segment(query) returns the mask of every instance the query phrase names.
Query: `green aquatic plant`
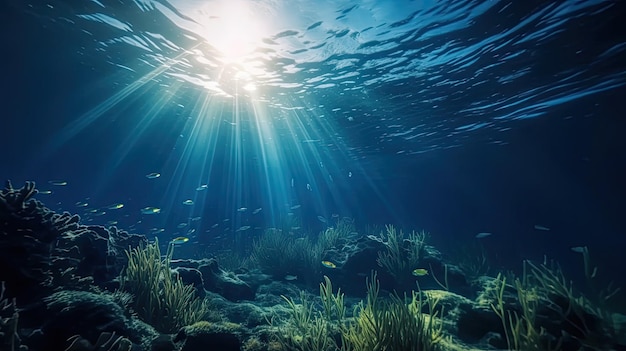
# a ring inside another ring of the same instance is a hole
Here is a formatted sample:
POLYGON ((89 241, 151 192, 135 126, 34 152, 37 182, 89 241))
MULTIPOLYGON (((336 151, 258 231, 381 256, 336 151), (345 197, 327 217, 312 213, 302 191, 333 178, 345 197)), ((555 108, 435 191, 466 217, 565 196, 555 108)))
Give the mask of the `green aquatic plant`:
POLYGON ((296 238, 281 230, 275 229, 269 229, 260 238, 254 241, 251 256, 252 262, 264 272, 273 276, 279 279, 289 275, 297 276, 304 278, 316 276, 320 271, 320 263, 322 259, 322 251, 308 237, 296 238))
POLYGON ((347 241, 349 237, 356 233, 356 229, 353 220, 349 218, 342 218, 337 221, 336 225, 328 228, 319 234, 316 245, 323 251, 331 248, 339 246, 347 241))
MULTIPOLYGON (((293 351, 329 351, 336 350, 336 346, 331 335, 331 327, 329 323, 320 312, 316 311, 313 303, 307 297, 307 293, 301 290, 300 297, 300 303, 296 303, 293 299, 283 296, 282 297, 287 303, 289 308, 290 316, 289 323, 285 326, 278 328, 278 332, 274 336, 274 341, 281 345, 281 349, 293 351)), ((273 325, 272 320, 269 325, 273 325)))
POLYGON ((274 341, 281 345, 282 350, 307 351, 335 351, 340 349, 336 342, 341 338, 342 331, 346 329, 345 319, 346 311, 344 300, 344 295, 339 289, 334 294, 331 281, 328 277, 324 276, 324 282, 320 283, 320 290, 321 310, 316 309, 315 305, 307 296, 305 291, 300 292, 299 303, 288 297, 282 296, 288 306, 290 317, 286 326, 280 327, 274 337, 274 341))
POLYGON ((367 283, 367 296, 365 302, 361 301, 354 309, 352 318, 347 318, 342 293, 338 290, 333 294, 331 281, 327 276, 320 286, 321 310, 316 309, 315 304, 309 299, 303 290, 300 295, 300 303, 283 296, 288 305, 290 313, 289 321, 281 327, 275 335, 275 340, 283 350, 310 351, 378 351, 391 350, 424 351, 435 350, 443 338, 443 324, 439 317, 444 310, 437 307, 439 299, 431 295, 413 291, 410 299, 393 296, 385 300, 379 297, 379 283, 374 272, 367 283), (422 313, 425 308, 430 314, 422 313))
POLYGON ((471 243, 473 244, 463 245, 453 256, 455 259, 457 267, 462 271, 470 283, 479 283, 481 277, 488 275, 491 271, 490 263, 487 254, 487 252, 481 243, 471 243))
POLYGON ((331 280, 326 276, 324 276, 324 282, 320 284, 320 296, 324 312, 324 316, 327 322, 337 324, 339 327, 344 321, 346 313, 346 309, 344 303, 344 295, 339 288, 334 295, 331 280))
POLYGON ((525 261, 525 285, 536 286, 538 292, 547 303, 547 308, 562 321, 562 328, 567 334, 572 336, 582 347, 600 349, 617 340, 623 332, 622 327, 616 323, 609 303, 622 290, 610 284, 605 288, 599 290, 594 282, 597 271, 596 267, 591 266, 586 246, 583 250, 583 271, 589 285, 590 296, 574 288, 572 280, 567 280, 561 268, 555 262, 539 264, 535 264, 529 261, 525 261))
POLYGON ((443 311, 437 308, 438 299, 430 295, 424 295, 419 292, 413 292, 410 300, 393 295, 389 300, 381 300, 378 295, 380 286, 374 273, 367 283, 367 297, 365 303, 361 302, 354 310, 354 321, 342 331, 342 351, 382 351, 386 350, 421 351, 435 350, 443 339, 443 324, 438 317, 443 311), (422 313, 423 307, 428 307, 429 314, 422 313))
MULTIPOLYGON (((445 291, 449 291, 448 269, 448 264, 444 264, 444 271, 443 282, 437 278, 437 276, 433 273, 432 273, 432 277, 435 282, 445 291)), ((432 265, 429 265, 431 273, 432 272, 433 272, 432 265)))
POLYGON ((494 280, 496 296, 495 301, 491 306, 494 311, 501 320, 506 341, 509 349, 514 350, 558 350, 562 345, 562 338, 557 339, 551 338, 546 329, 538 325, 537 320, 537 310, 540 302, 540 298, 536 287, 523 285, 519 279, 516 279, 513 286, 517 294, 517 301, 519 305, 520 311, 505 308, 505 290, 507 286, 507 280, 503 275, 499 274, 494 280))
POLYGON ((207 313, 207 307, 204 301, 196 296, 194 285, 185 285, 179 276, 171 274, 170 263, 173 248, 170 244, 166 258, 162 259, 157 240, 154 243, 139 247, 126 252, 128 259, 128 265, 120 275, 120 290, 126 291, 133 295, 132 308, 142 320, 164 333, 176 333, 180 328, 202 320, 207 313))
MULTIPOLYGON (((605 289, 596 291, 595 296, 589 297, 575 289, 572 281, 567 279, 559 266, 553 262, 537 264, 525 260, 522 276, 518 278, 505 278, 501 273, 493 280, 496 287, 492 308, 501 320, 508 347, 513 350, 560 350, 566 342, 582 349, 610 349, 611 345, 617 341, 622 331, 616 323, 607 303, 620 291, 610 285, 605 289), (507 289, 515 295, 515 305, 507 304, 505 293, 507 289), (513 280, 512 285, 506 282, 513 280)), ((590 267, 588 253, 584 253, 584 273, 589 281, 594 279, 598 269, 590 267)))
POLYGON ((418 266, 423 255, 425 246, 425 242, 427 235, 425 232, 411 232, 406 239, 404 233, 398 230, 392 225, 385 226, 385 233, 380 235, 386 246, 386 250, 378 252, 377 262, 380 267, 384 268, 400 283, 411 277, 411 271, 418 266))
POLYGON ((300 282, 313 286, 317 283, 322 271, 322 261, 325 251, 343 244, 354 231, 354 226, 351 220, 344 219, 337 221, 337 226, 328 228, 315 237, 307 235, 296 238, 291 231, 273 228, 264 232, 262 236, 254 241, 250 258, 250 264, 261 269, 265 273, 269 274, 278 279, 288 276, 297 277, 300 282))

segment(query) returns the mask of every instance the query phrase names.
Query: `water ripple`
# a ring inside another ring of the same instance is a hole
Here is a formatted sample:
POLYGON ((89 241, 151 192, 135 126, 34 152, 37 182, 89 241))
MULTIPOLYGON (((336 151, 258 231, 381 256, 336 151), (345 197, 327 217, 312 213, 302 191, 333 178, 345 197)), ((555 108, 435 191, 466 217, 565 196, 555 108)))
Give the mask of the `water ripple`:
MULTIPOLYGON (((245 1, 253 16, 248 22, 259 24, 253 49, 234 61, 228 61, 216 40, 227 33, 211 32, 212 24, 225 19, 214 7, 186 0, 136 0, 126 4, 102 0, 81 3, 73 7, 63 2, 53 1, 39 7, 32 5, 26 10, 60 25, 73 27, 82 34, 83 43, 77 53, 84 56, 104 51, 107 62, 133 74, 168 65, 159 80, 182 82, 220 97, 233 97, 239 73, 244 72, 255 85, 259 99, 280 110, 304 109, 333 120, 336 125, 359 129, 359 136, 346 138, 356 153, 381 152, 412 153, 461 145, 469 134, 484 130, 494 131, 485 139, 495 143, 504 143, 502 132, 514 127, 513 121, 541 116, 557 106, 601 92, 622 87, 626 82, 626 44, 623 39, 595 40, 606 29, 601 25, 611 20, 615 2, 592 0, 549 2, 478 1, 302 1, 245 1), (315 101, 324 101, 324 107, 316 106, 315 101)), ((243 18, 238 26, 247 25, 243 18)))

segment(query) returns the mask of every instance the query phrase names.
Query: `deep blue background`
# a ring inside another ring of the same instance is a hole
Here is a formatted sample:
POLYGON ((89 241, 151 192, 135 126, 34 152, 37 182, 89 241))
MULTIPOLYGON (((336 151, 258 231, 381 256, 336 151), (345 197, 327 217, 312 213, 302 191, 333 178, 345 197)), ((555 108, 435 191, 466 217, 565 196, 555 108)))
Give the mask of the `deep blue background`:
MULTIPOLYGON (((621 88, 576 100, 550 110, 549 114, 537 118, 519 121, 506 134, 507 145, 495 145, 483 142, 478 131, 475 142, 471 138, 461 147, 408 156, 384 151, 369 154, 364 162, 364 170, 373 172, 375 185, 390 207, 383 206, 371 183, 358 179, 337 185, 345 190, 345 201, 349 209, 342 213, 354 217, 357 225, 394 223, 408 229, 424 229, 432 233, 432 243, 452 250, 474 241, 478 232, 495 233, 482 241, 489 253, 505 266, 518 267, 522 258, 541 259, 546 252, 572 272, 582 265, 580 256, 570 251, 570 247, 588 245, 592 256, 605 270, 609 279, 626 276, 626 267, 621 259, 626 248, 626 192, 625 89, 621 88), (550 227, 550 232, 533 230, 535 224, 550 227)), ((98 194, 102 203, 123 201, 138 210, 141 206, 132 198, 157 196, 155 188, 142 185, 144 180, 131 175, 149 173, 176 141, 177 135, 168 132, 165 125, 153 124, 147 132, 155 138, 138 143, 118 168, 102 173, 103 165, 110 161, 109 151, 117 147, 116 130, 125 127, 123 117, 134 115, 132 102, 109 111, 111 117, 90 128, 50 157, 43 148, 53 134, 117 89, 104 78, 120 70, 106 63, 82 65, 95 58, 70 56, 78 47, 88 45, 70 26, 52 25, 33 14, 17 11, 11 6, 0 5, 0 41, 3 49, 0 58, 2 77, 0 98, 2 159, 0 177, 13 180, 17 186, 24 180, 66 179, 72 183, 72 190, 61 190, 55 201, 76 202, 88 194, 98 194), (154 151, 155 147, 163 150, 162 154, 154 151)), ((618 25, 624 15, 616 15, 596 32, 589 35, 583 44, 590 46, 625 40, 626 34, 618 25)), ((315 231, 323 228, 315 212, 308 212, 306 199, 302 198, 303 221, 315 231)), ((546 51, 539 66, 549 73, 557 69, 561 61, 546 51)), ((220 198, 203 214, 218 221, 220 198)), ((348 139, 366 144, 375 141, 355 130, 348 139)), ((625 63, 615 62, 606 66, 607 70, 624 70, 625 63)), ((544 72, 537 68, 527 80, 542 79, 544 72)), ((262 194, 251 194, 252 202, 263 203, 262 194)), ((394 95, 393 89, 385 88, 384 94, 394 95)), ((57 205, 41 198, 52 209, 57 205)), ((618 6, 614 13, 624 13, 618 6)), ((561 40, 578 40, 567 36, 561 40)))

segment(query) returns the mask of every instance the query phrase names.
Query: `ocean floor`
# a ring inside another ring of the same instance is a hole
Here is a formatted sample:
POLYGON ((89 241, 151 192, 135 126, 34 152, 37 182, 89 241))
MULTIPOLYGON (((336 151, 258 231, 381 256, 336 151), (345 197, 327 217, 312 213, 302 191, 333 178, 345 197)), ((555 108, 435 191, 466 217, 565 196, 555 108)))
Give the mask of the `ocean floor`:
POLYGON ((36 199, 35 183, 28 182, 21 188, 14 188, 9 181, 0 193, 0 350, 26 350, 226 350, 397 350, 626 350, 626 317, 619 312, 624 305, 619 285, 597 286, 596 277, 599 273, 585 247, 579 248, 584 265, 585 287, 574 286, 556 262, 520 262, 520 274, 494 270, 480 250, 451 259, 429 244, 427 232, 404 233, 390 225, 376 233, 358 233, 350 221, 343 221, 314 236, 294 236, 287 230, 269 229, 256 241, 247 255, 223 252, 204 258, 179 258, 186 237, 163 243, 110 226, 85 225, 78 214, 55 212, 36 199))

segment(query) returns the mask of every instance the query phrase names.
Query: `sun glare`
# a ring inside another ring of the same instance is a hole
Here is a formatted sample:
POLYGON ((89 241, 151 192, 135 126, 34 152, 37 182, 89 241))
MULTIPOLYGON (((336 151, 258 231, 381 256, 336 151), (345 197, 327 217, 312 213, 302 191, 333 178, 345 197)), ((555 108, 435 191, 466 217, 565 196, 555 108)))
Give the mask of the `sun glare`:
POLYGON ((261 41, 265 32, 264 25, 256 15, 248 2, 233 0, 224 0, 210 6, 207 12, 209 15, 205 24, 206 30, 205 37, 208 43, 217 49, 222 56, 221 59, 226 63, 242 63, 257 48, 261 41))

